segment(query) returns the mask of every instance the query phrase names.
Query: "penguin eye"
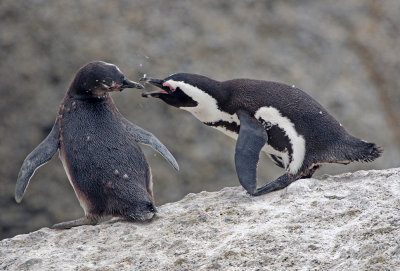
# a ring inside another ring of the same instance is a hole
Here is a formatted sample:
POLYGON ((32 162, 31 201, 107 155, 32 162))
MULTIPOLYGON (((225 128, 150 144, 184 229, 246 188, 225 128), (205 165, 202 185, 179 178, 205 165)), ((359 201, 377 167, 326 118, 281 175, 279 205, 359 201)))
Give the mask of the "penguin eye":
POLYGON ((104 78, 101 80, 96 80, 96 82, 100 82, 100 86, 103 88, 108 89, 110 84, 111 84, 112 81, 111 78, 107 77, 105 78, 104 78))
POLYGON ((163 87, 168 87, 171 92, 174 92, 176 89, 172 87, 169 83, 165 82, 161 85, 163 85, 163 87))

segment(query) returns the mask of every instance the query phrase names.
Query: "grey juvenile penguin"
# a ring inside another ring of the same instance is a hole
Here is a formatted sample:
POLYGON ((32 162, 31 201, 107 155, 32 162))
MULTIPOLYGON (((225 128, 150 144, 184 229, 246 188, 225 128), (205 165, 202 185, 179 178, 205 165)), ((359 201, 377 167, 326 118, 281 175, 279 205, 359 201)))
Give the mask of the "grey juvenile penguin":
POLYGON ((51 159, 54 153, 59 150, 60 158, 77 197, 85 213, 85 217, 72 221, 57 224, 52 227, 65 228, 86 224, 96 224, 98 219, 103 216, 123 217, 132 220, 147 220, 153 217, 155 210, 152 187, 152 178, 149 166, 137 142, 150 145, 159 152, 178 170, 178 164, 166 147, 151 133, 131 123, 120 114, 108 92, 121 91, 125 88, 144 88, 141 84, 128 80, 115 65, 100 61, 95 61, 83 66, 76 74, 61 104, 53 127, 49 135, 25 159, 19 173, 16 186, 15 198, 18 203, 21 201, 28 184, 36 169, 51 159))
POLYGON ((281 189, 301 178, 310 178, 317 169, 324 163, 336 163, 345 164, 355 161, 369 162, 379 157, 382 151, 373 143, 369 143, 352 136, 316 101, 300 89, 280 83, 248 79, 236 79, 220 82, 201 75, 182 73, 176 73, 164 79, 141 78, 141 80, 149 83, 161 89, 156 91, 143 93, 144 98, 150 96, 159 98, 168 104, 188 111, 205 124, 212 127, 237 140, 235 154, 235 162, 237 174, 241 184, 250 194, 255 196, 281 189), (256 171, 261 149, 279 166, 285 169, 286 173, 274 181, 257 189, 256 176, 256 171))

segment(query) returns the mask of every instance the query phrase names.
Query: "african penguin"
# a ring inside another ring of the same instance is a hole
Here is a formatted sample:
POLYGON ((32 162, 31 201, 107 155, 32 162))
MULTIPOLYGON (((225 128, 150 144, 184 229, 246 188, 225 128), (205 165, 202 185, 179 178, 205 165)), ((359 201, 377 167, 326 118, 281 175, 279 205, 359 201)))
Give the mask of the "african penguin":
POLYGON ((56 228, 67 228, 87 224, 96 224, 99 218, 103 216, 123 217, 129 220, 137 220, 141 221, 151 219, 156 211, 154 204, 152 186, 152 178, 149 166, 142 151, 137 142, 150 145, 159 152, 178 170, 178 164, 166 147, 151 133, 131 123, 119 113, 108 92, 121 91, 126 88, 144 88, 141 84, 128 80, 115 65, 100 61, 95 61, 83 66, 76 74, 61 104, 53 127, 50 133, 25 159, 20 170, 16 185, 15 200, 20 203, 30 180, 36 169, 51 159, 55 152, 59 150, 59 155, 70 182, 85 213, 85 217, 72 221, 60 223, 52 226, 56 228))
POLYGON ((176 73, 164 79, 144 78, 140 79, 161 89, 143 93, 144 98, 150 96, 159 98, 168 104, 188 111, 205 124, 212 127, 237 140, 235 154, 235 162, 237 174, 241 185, 252 195, 260 195, 280 189, 301 178, 309 178, 323 163, 336 163, 345 164, 355 161, 369 162, 379 157, 382 150, 373 143, 369 143, 352 136, 316 101, 303 91, 293 86, 289 86, 281 83, 248 79, 236 79, 220 82, 201 75, 185 73, 176 73), (286 173, 274 181, 257 189, 256 172, 259 156, 262 149, 273 161, 278 166, 285 169, 286 173))

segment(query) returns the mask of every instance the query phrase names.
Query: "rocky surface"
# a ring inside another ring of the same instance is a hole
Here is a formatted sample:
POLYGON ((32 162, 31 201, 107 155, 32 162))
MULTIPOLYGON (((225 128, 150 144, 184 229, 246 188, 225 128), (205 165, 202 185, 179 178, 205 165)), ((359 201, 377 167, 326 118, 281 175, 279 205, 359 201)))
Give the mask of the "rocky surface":
POLYGON ((187 195, 183 200, 160 206, 158 215, 152 222, 141 224, 121 221, 105 222, 96 226, 83 226, 67 230, 54 230, 47 228, 0 241, 0 270, 191 270, 397 270, 400 265, 400 168, 395 169, 363 171, 335 176, 324 176, 319 179, 306 179, 295 182, 286 189, 258 197, 251 197, 240 187, 225 188, 218 192, 205 192, 187 195))
MULTIPOLYGON (((400 79, 399 75, 400 21, 400 0, 276 1, 209 1, 125 1, 1 0, 0 5, 0 224, 0 239, 83 215, 59 160, 55 158, 36 173, 21 205, 17 205, 13 199, 14 187, 19 168, 27 154, 45 138, 53 123, 60 102, 75 72, 88 61, 100 59, 117 64, 128 77, 137 80, 144 74, 155 77, 163 77, 179 71, 198 73, 222 80, 240 77, 248 77, 282 82, 299 87, 313 96, 324 106, 354 135, 381 145, 385 151, 382 157, 373 163, 323 167, 321 173, 333 174, 361 169, 380 169, 400 166, 400 79)), ((233 162, 234 142, 219 132, 203 125, 186 112, 175 109, 159 101, 140 97, 140 91, 127 91, 113 95, 119 110, 131 121, 156 134, 175 156, 180 164, 181 172, 176 172, 158 155, 148 148, 144 148, 152 168, 156 201, 160 204, 180 199, 189 192, 211 191, 238 184, 233 162)), ((282 172, 263 156, 259 179, 272 180, 282 172)))

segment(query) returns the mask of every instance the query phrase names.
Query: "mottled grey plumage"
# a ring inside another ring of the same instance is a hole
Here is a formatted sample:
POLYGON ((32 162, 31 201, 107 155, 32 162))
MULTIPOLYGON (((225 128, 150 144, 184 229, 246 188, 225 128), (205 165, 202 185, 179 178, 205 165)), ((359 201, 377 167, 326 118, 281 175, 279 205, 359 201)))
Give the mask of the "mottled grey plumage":
POLYGON ((60 123, 56 122, 53 127, 50 133, 30 154, 26 157, 20 170, 18 175, 15 194, 15 200, 20 203, 31 178, 36 170, 38 168, 50 160, 59 147, 59 124, 60 123))
POLYGON ((16 186, 15 197, 17 203, 21 201, 28 184, 35 170, 50 159, 58 148, 62 162, 67 174, 86 216, 82 219, 56 224, 55 228, 67 228, 84 224, 94 224, 102 216, 111 216, 122 217, 133 220, 146 220, 151 218, 156 211, 153 197, 151 172, 143 153, 136 142, 150 145, 159 152, 178 170, 178 163, 163 144, 151 133, 131 123, 119 113, 108 93, 112 91, 120 91, 125 88, 144 88, 139 84, 128 80, 115 65, 97 61, 88 64, 81 68, 76 75, 60 106, 56 120, 51 132, 41 144, 31 152, 25 160, 19 173, 16 186))
POLYGON ((142 80, 157 86, 160 90, 143 93, 144 98, 150 96, 159 98, 168 104, 190 112, 205 124, 219 130, 237 140, 235 156, 236 169, 240 183, 251 195, 259 195, 283 188, 300 178, 309 178, 323 163, 338 163, 345 164, 355 161, 369 162, 380 156, 382 150, 374 144, 363 141, 349 134, 320 104, 307 94, 296 87, 274 82, 248 79, 236 79, 220 82, 201 75, 182 73, 176 73, 164 79, 143 78, 142 80), (257 189, 256 182, 256 171, 261 149, 265 152, 273 161, 278 166, 286 169, 286 173, 271 183, 257 189))

